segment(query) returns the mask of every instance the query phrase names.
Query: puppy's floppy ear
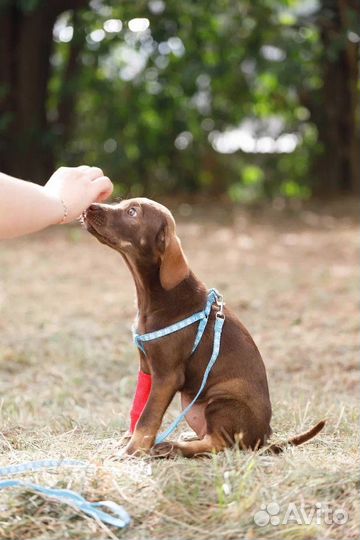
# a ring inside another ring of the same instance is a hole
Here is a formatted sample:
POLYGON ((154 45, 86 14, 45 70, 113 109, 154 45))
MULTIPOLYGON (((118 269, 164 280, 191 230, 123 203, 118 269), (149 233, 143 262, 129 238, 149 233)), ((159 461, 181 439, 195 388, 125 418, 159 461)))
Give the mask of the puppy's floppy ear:
POLYGON ((160 280, 162 287, 166 290, 170 290, 177 286, 182 281, 189 276, 190 271, 188 263, 181 247, 181 243, 174 230, 170 230, 169 225, 167 224, 159 231, 157 239, 158 245, 162 253, 161 257, 160 274, 160 280))

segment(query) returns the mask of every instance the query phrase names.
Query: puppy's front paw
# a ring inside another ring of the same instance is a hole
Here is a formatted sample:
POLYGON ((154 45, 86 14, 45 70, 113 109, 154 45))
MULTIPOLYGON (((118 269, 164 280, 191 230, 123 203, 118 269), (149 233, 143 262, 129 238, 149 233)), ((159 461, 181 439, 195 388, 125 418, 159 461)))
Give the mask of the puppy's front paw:
POLYGON ((145 456, 149 452, 147 449, 139 447, 130 441, 126 446, 123 451, 123 454, 126 456, 140 457, 145 456))
POLYGON ((162 443, 156 444, 150 451, 150 455, 153 457, 160 458, 173 459, 177 456, 181 455, 181 451, 180 450, 175 443, 169 442, 164 442, 162 443))
POLYGON ((132 436, 132 433, 128 430, 122 434, 121 441, 123 443, 127 443, 131 440, 132 436))

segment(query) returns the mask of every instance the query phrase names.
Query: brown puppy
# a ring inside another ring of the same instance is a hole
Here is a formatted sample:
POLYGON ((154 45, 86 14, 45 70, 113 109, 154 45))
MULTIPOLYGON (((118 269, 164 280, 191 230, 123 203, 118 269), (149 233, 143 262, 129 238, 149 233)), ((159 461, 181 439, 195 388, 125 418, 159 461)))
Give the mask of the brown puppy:
MULTIPOLYGON (((140 367, 144 372, 152 375, 152 386, 148 401, 137 424, 126 450, 128 454, 151 451, 154 455, 172 451, 188 457, 207 452, 218 451, 238 443, 241 447, 254 449, 266 443, 271 434, 271 405, 265 368, 260 354, 250 335, 232 311, 225 307, 225 319, 219 356, 212 370, 204 391, 186 418, 189 425, 199 437, 198 441, 154 444, 156 435, 160 427, 165 412, 176 392, 180 390, 183 409, 189 404, 198 390, 212 351, 216 307, 213 307, 203 338, 195 352, 191 353, 197 329, 197 323, 177 332, 145 344, 146 357, 140 349, 140 367)), ((116 205, 92 204, 83 217, 87 228, 99 241, 115 249, 122 255, 132 274, 136 285, 138 306, 137 333, 142 334, 158 330, 184 319, 204 308, 207 300, 207 288, 191 272, 175 230, 175 222, 169 210, 156 202, 143 198, 125 200, 116 205)), ((320 422, 313 429, 289 442, 296 445, 306 441, 322 429, 324 423, 320 422)), ((275 452, 281 451, 282 447, 272 445, 271 449, 275 452)))

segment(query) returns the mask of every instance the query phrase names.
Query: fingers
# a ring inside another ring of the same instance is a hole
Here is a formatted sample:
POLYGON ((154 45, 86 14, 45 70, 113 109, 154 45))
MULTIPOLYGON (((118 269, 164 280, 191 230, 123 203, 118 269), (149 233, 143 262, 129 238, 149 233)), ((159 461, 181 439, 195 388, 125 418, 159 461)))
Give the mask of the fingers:
POLYGON ((70 167, 68 169, 83 173, 83 176, 87 178, 88 180, 92 181, 99 177, 103 176, 104 174, 101 168, 93 166, 83 165, 75 167, 74 168, 70 167))
POLYGON ((80 166, 79 168, 84 174, 88 180, 93 181, 100 177, 104 176, 102 169, 98 167, 80 166))
POLYGON ((85 182, 90 182, 92 196, 93 201, 100 202, 104 201, 112 194, 113 190, 113 185, 109 178, 105 176, 101 168, 86 165, 82 165, 77 167, 71 168, 61 168, 64 169, 80 172, 80 176, 85 182))
POLYGON ((91 181, 94 181, 99 178, 104 177, 104 174, 101 168, 97 167, 91 167, 87 174, 89 179, 91 179, 91 181))
POLYGON ((101 202, 105 200, 112 194, 113 190, 113 185, 109 178, 105 176, 99 176, 101 177, 95 179, 92 183, 95 190, 94 197, 97 202, 101 202))

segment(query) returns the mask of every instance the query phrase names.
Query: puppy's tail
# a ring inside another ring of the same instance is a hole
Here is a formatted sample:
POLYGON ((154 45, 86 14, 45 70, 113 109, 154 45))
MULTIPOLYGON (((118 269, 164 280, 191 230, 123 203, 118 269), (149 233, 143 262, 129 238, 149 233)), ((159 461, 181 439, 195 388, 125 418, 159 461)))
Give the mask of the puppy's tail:
POLYGON ((284 451, 285 448, 289 445, 294 446, 298 446, 306 442, 314 437, 324 428, 326 421, 322 420, 309 430, 306 432, 296 436, 288 441, 279 445, 275 444, 271 444, 267 449, 269 451, 274 454, 278 454, 284 451))

